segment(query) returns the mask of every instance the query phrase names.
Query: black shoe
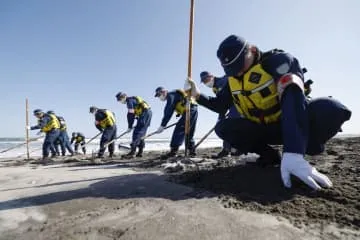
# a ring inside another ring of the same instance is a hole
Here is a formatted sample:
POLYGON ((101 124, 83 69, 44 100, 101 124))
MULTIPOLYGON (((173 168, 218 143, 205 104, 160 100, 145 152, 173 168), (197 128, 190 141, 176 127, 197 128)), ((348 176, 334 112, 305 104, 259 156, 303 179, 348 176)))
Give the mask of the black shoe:
POLYGON ((281 163, 281 156, 279 151, 275 149, 270 150, 272 151, 266 151, 266 153, 262 155, 256 160, 256 164, 261 167, 273 166, 278 165, 281 163))
POLYGON ((189 153, 190 158, 191 157, 195 157, 197 155, 195 150, 190 150, 189 153))
POLYGON ((224 149, 221 149, 223 150, 216 155, 213 155, 212 157, 213 159, 217 159, 221 158, 226 157, 229 155, 229 151, 224 149))
POLYGON ((171 150, 171 151, 167 153, 160 156, 161 160, 165 160, 172 157, 176 157, 177 155, 177 151, 175 151, 171 150))
POLYGON ((241 151, 237 150, 235 152, 231 152, 231 156, 239 156, 243 154, 241 151))
POLYGON ((48 157, 43 157, 40 162, 40 164, 46 165, 52 162, 55 162, 48 157))
POLYGON ((137 152, 136 157, 142 157, 143 155, 143 148, 140 148, 139 146, 138 153, 137 152))
POLYGON ((122 158, 124 158, 129 159, 134 157, 135 155, 135 150, 132 149, 130 152, 122 156, 122 158))

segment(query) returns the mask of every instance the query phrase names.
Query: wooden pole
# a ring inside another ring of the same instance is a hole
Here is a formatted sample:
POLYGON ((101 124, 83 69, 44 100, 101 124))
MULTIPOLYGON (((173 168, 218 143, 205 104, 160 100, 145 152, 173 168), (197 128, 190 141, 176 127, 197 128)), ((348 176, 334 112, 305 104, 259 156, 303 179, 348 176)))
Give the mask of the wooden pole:
MULTIPOLYGON (((189 35, 188 56, 188 78, 191 78, 192 74, 192 55, 193 35, 194 15, 194 0, 191 0, 190 12, 189 31, 189 35)), ((189 132, 190 134, 190 109, 191 93, 190 95, 191 90, 192 89, 190 89, 187 95, 186 113, 185 126, 185 140, 186 138, 185 145, 185 157, 189 156, 188 155, 188 147, 186 143, 188 143, 190 139, 189 132)))
MULTIPOLYGON (((30 157, 29 144, 29 129, 26 127, 26 150, 27 158, 29 161, 30 157)), ((27 126, 29 126, 29 111, 28 100, 26 97, 26 126, 27 126)))

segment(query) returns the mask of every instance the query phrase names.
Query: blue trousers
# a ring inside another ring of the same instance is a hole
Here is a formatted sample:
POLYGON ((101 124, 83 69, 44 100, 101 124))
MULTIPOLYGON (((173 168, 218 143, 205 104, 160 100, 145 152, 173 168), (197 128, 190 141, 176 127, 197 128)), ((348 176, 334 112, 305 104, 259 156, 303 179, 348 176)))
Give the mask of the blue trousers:
MULTIPOLYGON (((113 125, 113 126, 105 128, 103 131, 100 142, 100 149, 98 155, 100 157, 104 155, 105 150, 106 150, 104 145, 108 142, 115 139, 117 130, 116 125, 113 125)), ((108 145, 108 150, 110 155, 112 156, 114 152, 115 148, 115 141, 108 145)))
POLYGON ((64 156, 66 152, 66 148, 67 149, 69 153, 73 154, 74 152, 70 143, 69 137, 66 130, 60 130, 59 138, 60 140, 60 144, 63 157, 64 156))
POLYGON ((245 153, 250 152, 258 153, 260 155, 264 154, 264 149, 268 149, 268 145, 284 145, 284 152, 314 155, 324 152, 324 144, 335 135, 340 130, 343 123, 351 118, 351 111, 338 101, 331 98, 319 98, 308 101, 303 99, 301 91, 291 90, 287 96, 287 101, 282 104, 282 121, 270 124, 258 124, 242 118, 229 118, 219 121, 216 127, 215 131, 220 138, 230 143, 232 146, 245 153))
POLYGON ((229 152, 231 151, 231 144, 226 141, 223 141, 223 150, 225 150, 229 152))
POLYGON ((195 142, 193 138, 194 136, 196 125, 198 114, 197 107, 196 105, 192 105, 190 111, 190 126, 189 139, 186 139, 185 138, 185 127, 186 113, 184 113, 178 121, 173 132, 172 138, 171 140, 170 147, 173 149, 177 149, 183 144, 184 140, 185 139, 185 143, 187 147, 190 151, 194 149, 195 142))
POLYGON ((42 152, 43 158, 45 158, 49 156, 49 152, 51 149, 52 155, 56 155, 55 146, 55 142, 59 136, 60 132, 58 129, 52 129, 52 130, 46 133, 44 141, 42 147, 42 152))
POLYGON ((145 146, 145 141, 142 139, 141 138, 146 135, 147 130, 151 123, 152 113, 151 109, 146 109, 148 110, 144 110, 142 114, 138 117, 136 126, 135 127, 133 131, 132 140, 131 144, 130 145, 132 149, 135 149, 137 147, 141 148, 142 150, 145 146))
MULTIPOLYGON (((229 113, 228 111, 227 117, 232 118, 238 118, 242 117, 238 111, 237 111, 235 106, 233 106, 229 109, 229 113)), ((231 144, 229 142, 223 141, 223 150, 225 150, 229 152, 231 151, 231 144)), ((226 118, 225 114, 219 114, 218 120, 221 120, 226 118)))
POLYGON ((60 144, 61 146, 59 138, 55 141, 54 145, 56 154, 58 157, 60 154, 60 144))

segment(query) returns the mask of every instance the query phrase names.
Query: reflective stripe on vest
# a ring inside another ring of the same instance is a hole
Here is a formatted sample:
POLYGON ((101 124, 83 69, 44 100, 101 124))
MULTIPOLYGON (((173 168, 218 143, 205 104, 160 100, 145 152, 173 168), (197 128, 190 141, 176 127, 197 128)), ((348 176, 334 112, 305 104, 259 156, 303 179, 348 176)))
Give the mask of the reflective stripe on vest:
POLYGON ((49 132, 54 129, 59 129, 60 127, 60 123, 57 117, 53 114, 48 114, 49 117, 50 115, 50 120, 41 130, 46 133, 49 132))
POLYGON ((103 129, 105 129, 105 128, 113 126, 115 123, 115 118, 112 112, 108 110, 104 110, 104 112, 106 116, 104 119, 99 122, 99 126, 103 129))
POLYGON ((257 123, 266 123, 277 122, 281 114, 280 106, 276 84, 270 75, 262 68, 261 64, 257 64, 250 69, 240 80, 233 77, 229 77, 229 85, 235 106, 238 112, 246 118, 257 123))
POLYGON ((139 117, 143 112, 143 110, 151 108, 150 107, 141 97, 137 96, 136 96, 137 104, 134 109, 134 112, 135 116, 139 117))

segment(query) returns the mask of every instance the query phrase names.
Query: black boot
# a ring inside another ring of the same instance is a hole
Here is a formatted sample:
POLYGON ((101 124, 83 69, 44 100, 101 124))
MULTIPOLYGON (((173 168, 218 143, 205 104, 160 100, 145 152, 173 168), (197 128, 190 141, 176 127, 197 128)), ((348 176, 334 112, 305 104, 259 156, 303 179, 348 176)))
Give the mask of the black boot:
POLYGON ((170 152, 167 153, 160 156, 161 159, 164 160, 165 160, 172 157, 176 157, 177 155, 178 149, 176 148, 171 148, 170 152))
POLYGON ((191 157, 195 157, 196 155, 196 153, 195 148, 190 148, 189 151, 189 156, 191 157))
POLYGON ((222 158, 228 156, 230 152, 228 150, 224 149, 222 149, 217 155, 213 155, 212 157, 213 159, 217 159, 222 158))
POLYGON ((137 152, 136 157, 142 157, 143 152, 143 148, 139 147, 138 150, 138 154, 137 152))
POLYGON ((231 152, 231 156, 239 156, 243 154, 241 151, 237 150, 235 152, 231 152))
POLYGON ((134 157, 135 156, 136 148, 131 148, 130 152, 125 155, 123 155, 123 158, 125 158, 129 159, 134 157))
POLYGON ((268 145, 266 145, 266 147, 261 152, 260 157, 256 160, 256 164, 261 167, 273 166, 278 165, 281 163, 281 156, 280 152, 276 149, 275 149, 268 145))

